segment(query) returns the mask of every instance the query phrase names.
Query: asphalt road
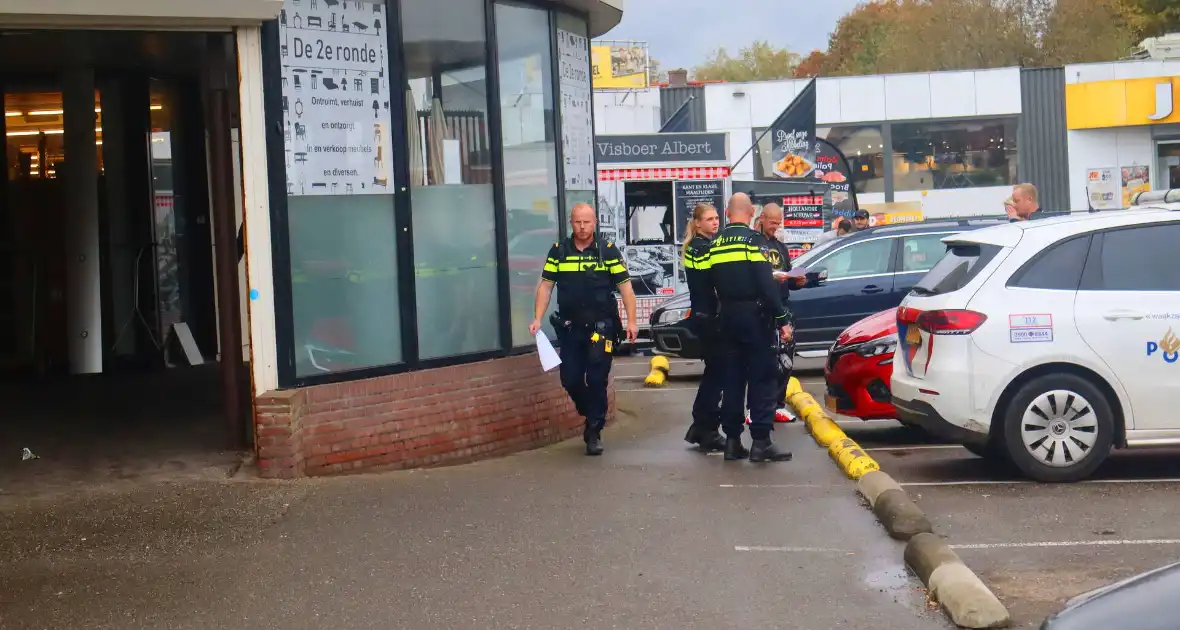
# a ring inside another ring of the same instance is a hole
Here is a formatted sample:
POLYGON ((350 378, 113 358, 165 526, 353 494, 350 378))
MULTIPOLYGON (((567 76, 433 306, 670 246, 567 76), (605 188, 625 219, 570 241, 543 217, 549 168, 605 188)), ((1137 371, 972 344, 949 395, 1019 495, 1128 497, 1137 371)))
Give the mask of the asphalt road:
POLYGON ((677 380, 664 390, 643 390, 645 360, 621 360, 617 370, 620 420, 606 431, 606 456, 584 458, 579 441, 473 465, 436 470, 291 482, 189 479, 92 488, 33 498, 0 495, 0 627, 29 629, 348 628, 788 628, 826 630, 837 628, 942 629, 949 627, 940 612, 929 610, 919 584, 902 568, 902 546, 888 538, 854 493, 854 487, 795 424, 776 431, 775 439, 797 452, 793 463, 761 465, 728 462, 692 451, 681 441, 696 383, 677 380))
MULTIPOLYGON (((1180 518, 1180 502, 1174 498, 1180 486, 1180 450, 1116 452, 1089 481, 1075 484, 1044 484, 1027 481, 1007 467, 991 464, 958 446, 941 443, 891 421, 865 422, 849 418, 836 418, 846 434, 864 447, 883 469, 901 483, 932 520, 937 533, 945 535, 965 562, 988 584, 1009 609, 1017 628, 1038 628, 1042 620, 1071 597, 1126 577, 1180 560, 1180 533, 1174 525, 1180 518)), ((822 375, 804 375, 805 389, 822 402, 822 375)))

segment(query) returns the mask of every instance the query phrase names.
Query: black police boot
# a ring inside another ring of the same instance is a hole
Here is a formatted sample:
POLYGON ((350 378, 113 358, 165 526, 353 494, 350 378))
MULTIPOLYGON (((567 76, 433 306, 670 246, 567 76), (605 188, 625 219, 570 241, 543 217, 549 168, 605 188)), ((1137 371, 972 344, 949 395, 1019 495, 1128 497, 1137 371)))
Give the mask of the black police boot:
POLYGON ((748 459, 752 462, 785 462, 792 460, 792 452, 781 450, 768 439, 753 440, 748 459))
POLYGON ((724 453, 724 459, 727 461, 735 461, 747 459, 751 452, 745 448, 742 443, 740 437, 728 437, 726 441, 724 453))
POLYGON ((600 432, 596 431, 587 430, 584 435, 585 443, 585 452, 587 456, 600 456, 604 452, 600 432))
POLYGON ((725 439, 715 430, 711 430, 705 429, 694 423, 689 428, 684 439, 687 443, 698 445, 702 452, 721 451, 725 450, 725 439))

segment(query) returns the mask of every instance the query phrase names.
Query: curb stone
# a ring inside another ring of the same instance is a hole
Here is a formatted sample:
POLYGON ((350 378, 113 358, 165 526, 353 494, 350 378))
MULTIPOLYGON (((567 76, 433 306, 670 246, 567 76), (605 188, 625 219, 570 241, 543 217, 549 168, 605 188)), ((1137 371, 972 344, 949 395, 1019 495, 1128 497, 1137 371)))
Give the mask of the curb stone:
POLYGON ((932 533, 933 528, 929 519, 898 483, 879 469, 879 465, 839 428, 812 396, 803 391, 796 379, 792 377, 786 390, 788 402, 803 420, 806 428, 818 445, 827 449, 832 458, 849 477, 857 480, 857 490, 868 502, 872 511, 892 538, 908 541, 904 554, 905 562, 920 578, 931 596, 955 624, 964 628, 978 629, 1007 627, 1011 621, 1009 613, 1001 602, 942 539, 932 533))
POLYGON ((650 361, 651 370, 644 381, 644 387, 664 387, 667 383, 668 377, 670 370, 670 363, 666 357, 657 355, 653 357, 650 361))
POLYGON ((1002 628, 1009 626, 1011 621, 1008 611, 984 583, 967 567, 953 550, 939 537, 930 533, 920 533, 911 538, 906 547, 904 555, 906 564, 914 571, 926 586, 931 597, 937 602, 952 621, 960 627, 973 629, 1002 628))

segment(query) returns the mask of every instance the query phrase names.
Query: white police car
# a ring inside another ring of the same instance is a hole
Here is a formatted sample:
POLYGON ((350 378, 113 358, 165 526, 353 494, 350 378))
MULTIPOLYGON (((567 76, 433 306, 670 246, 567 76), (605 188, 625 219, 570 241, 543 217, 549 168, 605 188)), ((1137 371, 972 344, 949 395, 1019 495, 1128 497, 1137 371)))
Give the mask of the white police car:
POLYGON ((948 254, 914 287, 898 309, 898 346, 891 386, 899 418, 963 445, 980 456, 1008 459, 1031 479, 1059 482, 1077 481, 1091 474, 1115 448, 1180 445, 1180 414, 1170 405, 1180 405, 1180 190, 1141 194, 1131 210, 1070 215, 992 227, 947 237, 948 254))

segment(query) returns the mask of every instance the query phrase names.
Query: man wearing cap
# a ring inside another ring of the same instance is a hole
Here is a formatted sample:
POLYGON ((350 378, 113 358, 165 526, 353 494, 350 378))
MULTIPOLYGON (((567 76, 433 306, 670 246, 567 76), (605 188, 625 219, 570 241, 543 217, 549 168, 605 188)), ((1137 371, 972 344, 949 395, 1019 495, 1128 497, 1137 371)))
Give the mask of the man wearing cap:
POLYGON ((853 219, 854 232, 867 229, 870 225, 870 215, 866 210, 860 209, 855 212, 853 219))

